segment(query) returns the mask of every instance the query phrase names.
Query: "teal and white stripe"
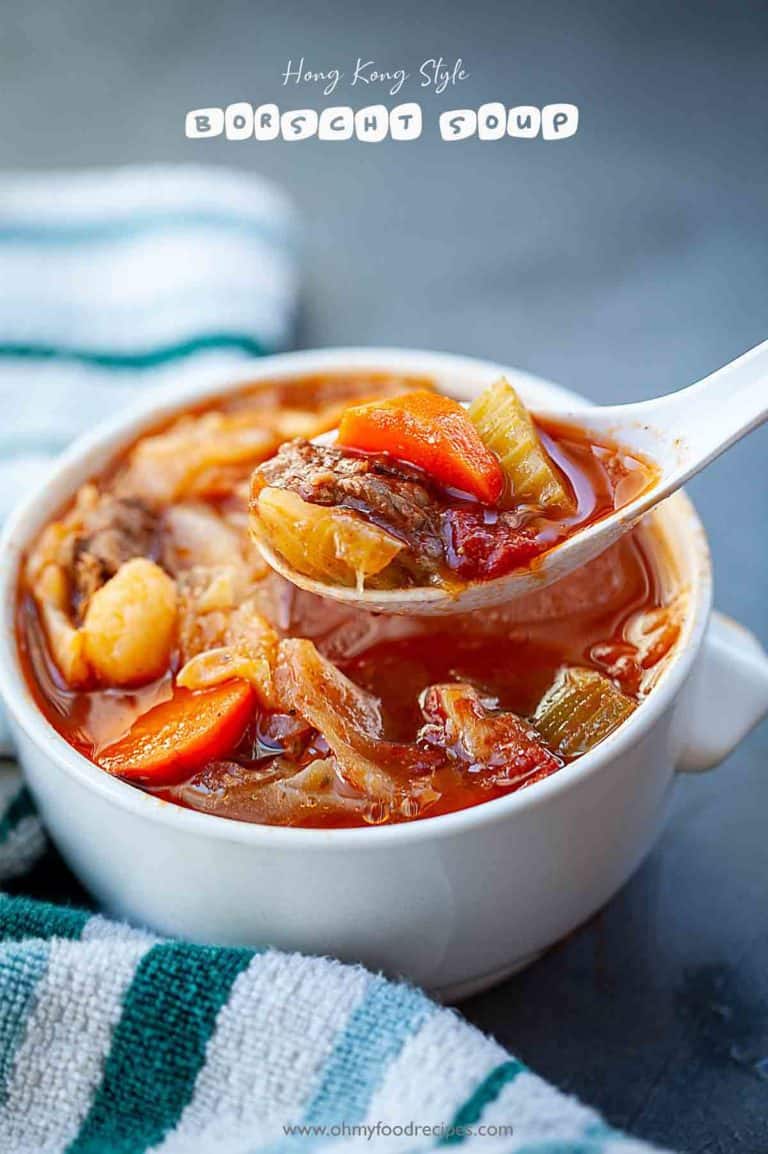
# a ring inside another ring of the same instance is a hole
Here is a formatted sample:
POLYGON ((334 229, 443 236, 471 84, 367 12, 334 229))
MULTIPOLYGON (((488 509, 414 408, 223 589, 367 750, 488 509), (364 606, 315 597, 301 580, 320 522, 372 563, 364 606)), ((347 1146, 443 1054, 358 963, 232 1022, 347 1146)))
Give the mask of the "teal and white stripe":
MULTIPOLYGON (((420 1028, 409 1036, 396 1059, 390 1064, 371 1098, 364 1122, 372 1124, 378 1121, 394 1125, 405 1118, 429 1117, 440 1119, 454 1119, 465 1106, 467 1099, 466 1071, 471 1068, 473 1082, 478 1087, 509 1058, 501 1046, 478 1032, 468 1031, 465 1023, 454 1013, 438 1012, 431 1015, 420 1028)), ((395 1149, 409 1150, 413 1140, 404 1135, 395 1149)))
POLYGON ((490 1040, 413 989, 328 960, 165 942, 91 914, 0 896, 0 1149, 11 1154, 186 1154, 263 1154, 267 1151, 342 1153, 364 1150, 419 1153, 459 1145, 470 1154, 649 1154, 651 1148, 608 1128, 594 1112, 554 1090, 490 1040), (391 1134, 385 1129, 410 1123, 475 1128, 474 1136, 391 1134), (333 1137, 332 1126, 380 1125, 379 1135, 333 1137), (495 1137, 477 1133, 480 1126, 512 1126, 515 1133, 495 1137), (305 1126, 304 1133, 286 1134, 285 1126, 305 1126))
POLYGON ((229 1003, 222 1010, 192 1097, 173 1132, 157 1150, 163 1154, 182 1154, 202 1131, 208 1133, 218 1149, 229 1151, 247 1150, 283 1139, 282 1126, 286 1120, 300 1121, 334 1047, 335 1033, 362 1001, 371 977, 364 971, 318 960, 308 967, 306 958, 271 951, 255 956, 248 969, 235 982, 229 1003), (227 1098, 221 1097, 221 1084, 228 1085, 227 1098), (241 1055, 236 1065, 231 1061, 234 1053, 241 1055), (297 1047, 297 1035, 305 1040, 297 1047))

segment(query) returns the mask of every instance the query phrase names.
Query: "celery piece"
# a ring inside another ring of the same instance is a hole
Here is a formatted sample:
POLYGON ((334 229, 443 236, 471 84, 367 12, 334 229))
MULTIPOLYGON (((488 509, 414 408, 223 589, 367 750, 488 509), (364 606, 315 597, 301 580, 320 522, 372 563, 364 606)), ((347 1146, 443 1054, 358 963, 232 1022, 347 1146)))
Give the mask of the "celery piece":
POLYGON ((486 447, 496 454, 516 499, 538 505, 542 508, 556 507, 565 511, 573 508, 573 502, 541 442, 532 419, 513 387, 503 377, 483 391, 469 407, 468 414, 486 447))
POLYGON ((555 681, 539 703, 532 723, 553 749, 566 757, 574 757, 586 753, 616 729, 636 709, 636 703, 619 691, 608 678, 594 670, 568 666, 559 672, 555 681))

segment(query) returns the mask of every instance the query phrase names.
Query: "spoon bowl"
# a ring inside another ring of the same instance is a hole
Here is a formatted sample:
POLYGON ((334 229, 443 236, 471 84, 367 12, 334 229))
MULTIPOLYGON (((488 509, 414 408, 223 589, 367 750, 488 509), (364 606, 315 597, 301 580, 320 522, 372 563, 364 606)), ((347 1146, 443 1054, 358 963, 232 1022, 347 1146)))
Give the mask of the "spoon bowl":
MULTIPOLYGON (((494 579, 470 582, 452 589, 431 586, 378 590, 339 586, 316 580, 293 569, 261 536, 255 540, 267 564, 296 586, 315 594, 375 612, 425 616, 450 615, 502 604, 547 587, 596 557, 629 531, 642 517, 743 436, 768 419, 768 340, 700 381, 680 391, 641 403, 548 410, 538 413, 559 426, 575 426, 595 442, 613 444, 646 459, 656 468, 655 480, 630 501, 608 515, 580 529, 521 568, 494 579)), ((316 443, 331 444, 337 439, 335 430, 316 438, 316 443)))

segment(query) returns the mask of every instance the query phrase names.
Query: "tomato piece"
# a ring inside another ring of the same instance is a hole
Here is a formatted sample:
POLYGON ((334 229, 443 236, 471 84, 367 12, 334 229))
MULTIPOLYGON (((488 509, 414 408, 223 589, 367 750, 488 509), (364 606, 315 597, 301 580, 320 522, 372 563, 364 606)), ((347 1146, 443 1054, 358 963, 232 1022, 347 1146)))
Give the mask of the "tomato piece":
POLYGON ((232 680, 208 690, 194 692, 176 687, 172 698, 158 705, 136 720, 127 734, 104 749, 98 757, 98 764, 108 772, 132 782, 156 786, 177 784, 206 763, 230 753, 239 741, 252 717, 256 698, 250 683, 240 680, 232 680))
POLYGON ((345 409, 340 421, 338 440, 340 445, 371 453, 384 453, 419 467, 441 484, 472 495, 488 505, 497 502, 503 489, 503 474, 496 456, 485 446, 463 407, 453 399, 432 392, 418 391, 365 405, 345 409))
POLYGON ((490 579, 499 577, 529 562, 542 551, 543 547, 539 545, 534 534, 528 528, 520 528, 506 520, 503 512, 495 523, 490 525, 485 522, 482 511, 471 509, 455 509, 449 511, 444 521, 450 568, 467 580, 490 579))

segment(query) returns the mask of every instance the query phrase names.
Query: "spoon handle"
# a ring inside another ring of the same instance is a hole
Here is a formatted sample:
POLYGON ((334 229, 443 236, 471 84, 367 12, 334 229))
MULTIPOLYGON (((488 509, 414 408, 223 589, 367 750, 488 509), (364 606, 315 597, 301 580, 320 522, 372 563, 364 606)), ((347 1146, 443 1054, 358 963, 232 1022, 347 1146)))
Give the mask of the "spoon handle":
POLYGON ((653 400, 637 407, 649 419, 668 429, 679 429, 685 448, 675 480, 677 484, 681 484, 742 437, 768 419, 768 340, 693 385, 670 395, 653 400))

